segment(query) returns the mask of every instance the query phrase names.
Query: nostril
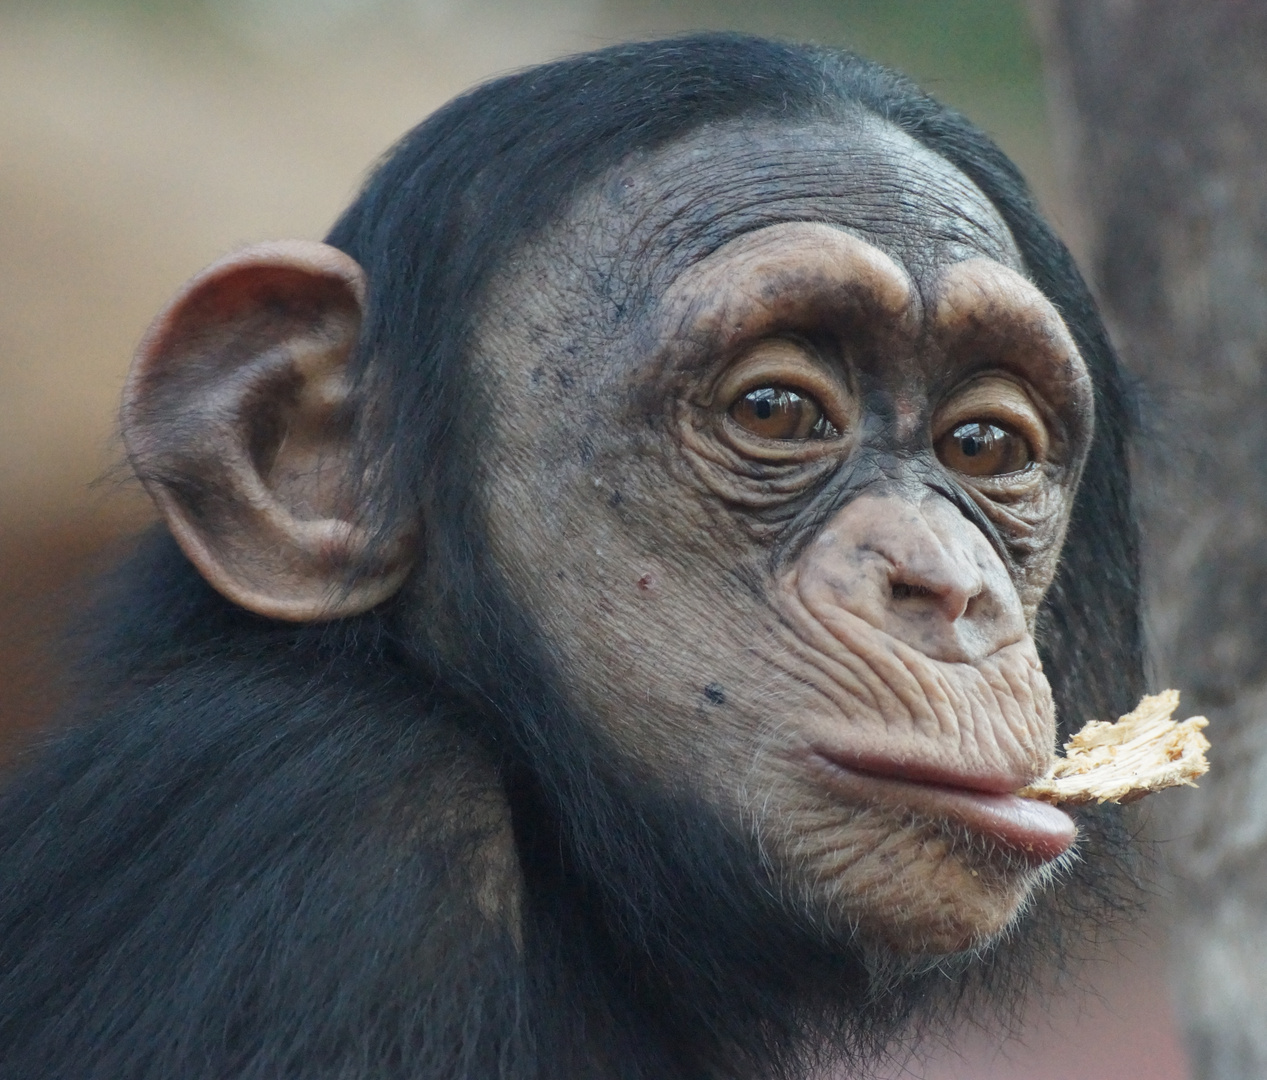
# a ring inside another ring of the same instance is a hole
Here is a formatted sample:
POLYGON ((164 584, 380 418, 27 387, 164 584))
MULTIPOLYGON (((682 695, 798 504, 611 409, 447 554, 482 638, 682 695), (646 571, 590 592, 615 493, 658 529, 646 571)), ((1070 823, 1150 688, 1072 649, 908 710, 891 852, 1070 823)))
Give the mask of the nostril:
POLYGON ((982 583, 978 581, 958 580, 952 575, 946 580, 931 580, 927 574, 900 574, 897 580, 890 580, 890 602, 903 608, 911 615, 929 613, 936 610, 952 622, 968 616, 975 607, 982 592, 982 583))
POLYGON ((926 586, 902 582, 894 582, 891 586, 891 595, 894 600, 921 599, 934 597, 934 591, 926 586))

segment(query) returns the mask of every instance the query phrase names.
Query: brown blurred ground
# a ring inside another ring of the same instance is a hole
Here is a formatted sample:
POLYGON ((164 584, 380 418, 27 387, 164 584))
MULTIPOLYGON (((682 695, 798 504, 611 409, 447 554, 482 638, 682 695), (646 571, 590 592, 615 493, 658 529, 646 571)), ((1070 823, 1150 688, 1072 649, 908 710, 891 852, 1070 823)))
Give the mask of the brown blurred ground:
MULTIPOLYGON (((453 94, 490 74, 610 41, 713 24, 839 41, 832 18, 810 2, 803 25, 743 3, 741 21, 722 21, 717 8, 574 0, 525 5, 417 3, 412 14, 363 18, 323 28, 250 17, 258 5, 239 0, 234 18, 212 18, 205 12, 165 21, 58 8, 13 8, 0 1, 0 764, 39 726, 55 697, 55 670, 46 643, 81 594, 76 582, 117 540, 149 520, 148 509, 119 468, 113 426, 118 394, 132 347, 157 309, 184 278, 238 243, 278 236, 319 237, 352 194, 366 168, 400 133, 453 94)), ((1029 1009, 1025 1039, 1000 1051, 983 1035, 971 1035, 936 1063, 903 1074, 942 1080, 1178 1080, 1185 1075, 1157 950, 1144 944, 1090 966, 1084 979, 1095 991, 1029 1009)), ((1052 174, 1036 80, 938 67, 937 25, 920 26, 923 44, 874 19, 857 23, 862 50, 906 66, 989 128, 1029 173, 1057 223, 1065 222, 1052 174)))

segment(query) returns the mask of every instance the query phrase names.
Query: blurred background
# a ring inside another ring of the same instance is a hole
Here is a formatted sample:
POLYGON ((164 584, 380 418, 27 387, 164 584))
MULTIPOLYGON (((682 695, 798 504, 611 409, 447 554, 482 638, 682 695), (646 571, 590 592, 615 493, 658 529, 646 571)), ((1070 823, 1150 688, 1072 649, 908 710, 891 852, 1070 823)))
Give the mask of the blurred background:
MULTIPOLYGON (((286 0, 45 0, 36 4, 0 0, 0 761, 7 760, 46 718, 55 698, 50 635, 79 596, 79 582, 150 518, 145 501, 128 482, 114 428, 118 397, 131 351, 153 315, 184 278, 238 244, 274 237, 321 237, 375 160, 399 135, 447 99, 480 79, 559 55, 627 39, 722 27, 847 46, 904 70, 987 129, 1026 172, 1049 216, 1078 254, 1087 252, 1088 240, 1053 143, 1038 43, 1025 6, 1011 0, 286 0)), ((977 1031, 902 1075, 965 1080, 1177 1080, 1188 1075, 1160 953, 1166 910, 1164 883, 1154 913, 1127 940, 1092 955, 1068 987, 1019 1008, 1024 1032, 1015 1042, 977 1031)))

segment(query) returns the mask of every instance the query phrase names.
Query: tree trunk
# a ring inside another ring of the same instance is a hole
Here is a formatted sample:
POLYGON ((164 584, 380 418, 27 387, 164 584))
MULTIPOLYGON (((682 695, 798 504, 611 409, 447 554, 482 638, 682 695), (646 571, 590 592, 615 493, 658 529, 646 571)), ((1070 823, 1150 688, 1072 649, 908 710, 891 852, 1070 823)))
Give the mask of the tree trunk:
POLYGON ((1180 1007, 1197 1076, 1222 1080, 1267 1077, 1267 0, 1033 0, 1048 70, 1055 126, 1082 220, 1079 248, 1128 366, 1142 382, 1144 433, 1137 463, 1137 489, 1145 533, 1145 578, 1156 685, 1181 689, 1184 716, 1201 711, 1211 717, 1212 772, 1199 791, 1168 796, 1163 809, 1177 880, 1172 958, 1180 1007))

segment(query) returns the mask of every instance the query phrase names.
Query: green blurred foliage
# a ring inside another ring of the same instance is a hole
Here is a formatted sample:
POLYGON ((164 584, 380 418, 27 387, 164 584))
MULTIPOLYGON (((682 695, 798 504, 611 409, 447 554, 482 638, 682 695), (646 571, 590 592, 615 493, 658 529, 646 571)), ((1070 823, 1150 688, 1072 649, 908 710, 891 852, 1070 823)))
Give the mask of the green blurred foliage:
MULTIPOLYGON (((848 46, 900 67, 926 82, 943 79, 1017 85, 1036 83, 1039 57, 1020 0, 593 0, 598 8, 639 24, 681 28, 723 28, 848 46)), ((268 6, 267 0, 89 0, 0 0, 0 8, 105 10, 159 22, 224 14, 222 9, 268 6)), ((341 9, 351 18, 428 6, 428 0, 312 0, 307 6, 292 0, 275 0, 293 11, 308 6, 320 21, 327 22, 332 9, 341 9)), ((487 0, 431 0, 454 14, 466 7, 488 7, 487 0)))
POLYGON ((644 13, 661 12, 681 19, 684 10, 696 15, 701 26, 722 27, 843 45, 898 66, 924 81, 944 78, 1014 84, 1036 83, 1040 59, 1020 0, 688 0, 629 0, 626 6, 644 13))

